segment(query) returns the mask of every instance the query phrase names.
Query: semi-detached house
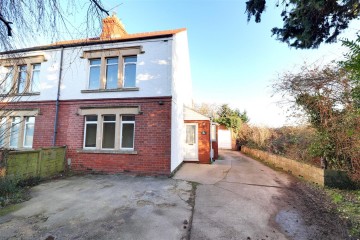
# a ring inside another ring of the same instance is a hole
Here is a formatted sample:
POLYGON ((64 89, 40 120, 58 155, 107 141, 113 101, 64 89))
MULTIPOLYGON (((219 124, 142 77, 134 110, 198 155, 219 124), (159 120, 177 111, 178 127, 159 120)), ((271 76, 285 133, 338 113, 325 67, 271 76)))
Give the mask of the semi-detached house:
MULTIPOLYGON (((197 137, 201 135, 209 141, 205 148, 210 148, 210 119, 201 119, 209 124, 203 124, 187 126, 184 120, 186 106, 191 106, 192 92, 187 35, 186 29, 182 29, 135 34, 128 34, 119 19, 115 16, 104 18, 101 37, 60 42, 49 45, 41 46, 1 53, 0 63, 3 80, 0 90, 4 100, 1 104, 1 130, 6 136, 0 139, 2 146, 21 150, 63 145, 67 146, 67 161, 71 168, 76 171, 117 172, 130 172, 152 174, 171 174, 187 157, 187 146, 200 152, 194 145, 198 144, 197 137)), ((191 161, 210 162, 210 151, 206 157, 191 153, 191 161)))

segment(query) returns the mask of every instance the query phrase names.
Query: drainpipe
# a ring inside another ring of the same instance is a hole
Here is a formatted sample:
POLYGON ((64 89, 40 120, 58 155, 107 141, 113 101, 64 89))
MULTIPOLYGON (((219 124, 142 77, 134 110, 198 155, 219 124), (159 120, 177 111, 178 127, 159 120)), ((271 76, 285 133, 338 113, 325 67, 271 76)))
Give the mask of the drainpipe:
POLYGON ((213 158, 214 152, 213 154, 212 141, 212 130, 211 132, 212 126, 212 119, 210 116, 210 127, 209 131, 210 129, 209 133, 210 131, 209 137, 210 135, 210 158, 212 164, 214 162, 213 158))
POLYGON ((58 119, 59 105, 60 93, 61 83, 62 73, 63 57, 63 53, 64 49, 62 46, 60 54, 60 64, 59 68, 58 83, 57 93, 56 104, 55 114, 54 129, 53 137, 52 146, 55 146, 56 145, 57 127, 58 119))

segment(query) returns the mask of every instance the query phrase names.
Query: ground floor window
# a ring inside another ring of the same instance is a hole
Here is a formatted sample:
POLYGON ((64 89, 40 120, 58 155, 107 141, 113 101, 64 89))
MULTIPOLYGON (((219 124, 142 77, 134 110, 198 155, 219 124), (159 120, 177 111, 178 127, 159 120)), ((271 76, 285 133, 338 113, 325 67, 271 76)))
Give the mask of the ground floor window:
POLYGON ((96 115, 85 115, 84 138, 84 149, 92 149, 115 150, 134 150, 135 126, 135 115, 126 115, 98 114, 96 115))
POLYGON ((32 148, 33 144, 34 131, 35 125, 35 116, 30 116, 22 115, 22 112, 16 113, 18 112, 11 113, 7 112, 7 113, 2 112, 3 116, 0 120, 0 147, 7 148, 32 148), (19 116, 16 115, 19 114, 19 116))

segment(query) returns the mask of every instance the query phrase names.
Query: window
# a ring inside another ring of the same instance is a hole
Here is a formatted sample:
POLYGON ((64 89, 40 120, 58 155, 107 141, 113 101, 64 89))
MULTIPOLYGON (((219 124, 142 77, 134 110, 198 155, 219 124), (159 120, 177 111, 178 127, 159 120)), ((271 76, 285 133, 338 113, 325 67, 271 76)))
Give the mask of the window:
POLYGON ((17 148, 18 146, 19 135, 20 125, 20 117, 12 117, 11 120, 10 137, 10 142, 9 146, 12 148, 17 148))
POLYGON ((102 91, 121 91, 128 90, 126 91, 138 90, 136 87, 136 77, 137 59, 137 55, 143 53, 141 46, 135 46, 133 47, 104 49, 84 51, 82 58, 88 59, 89 63, 89 76, 87 88, 86 90, 82 90, 83 93, 102 91))
POLYGON ((133 116, 122 116, 121 127, 121 149, 129 149, 133 150, 134 148, 134 139, 135 121, 135 117, 133 116))
POLYGON ((105 149, 114 149, 115 145, 115 129, 116 119, 115 115, 111 115, 109 116, 103 116, 103 129, 102 134, 103 132, 102 139, 102 148, 105 149))
POLYGON ((99 89, 100 87, 100 75, 101 59, 91 59, 90 61, 90 65, 89 82, 89 89, 99 89))
POLYGON ((27 65, 22 65, 18 67, 18 74, 17 91, 18 93, 22 93, 24 92, 26 88, 27 76, 27 65))
POLYGON ((131 87, 135 87, 136 85, 136 67, 137 57, 135 56, 131 56, 127 57, 124 57, 124 87, 126 88, 131 87))
POLYGON ((0 147, 4 147, 5 145, 6 128, 6 119, 4 116, 2 119, 1 117, 0 124, 0 147))
POLYGON ((0 77, 1 79, 0 94, 16 94, 35 95, 39 94, 40 88, 40 79, 41 63, 47 60, 45 58, 42 54, 37 56, 26 56, 19 58, 0 59, 0 77), (6 84, 2 84, 5 80, 6 84), (4 72, 6 73, 4 76, 4 72))
POLYGON ((40 90, 40 64, 33 64, 32 66, 32 70, 31 87, 31 92, 39 92, 40 90))
POLYGON ((84 144, 84 148, 95 148, 96 146, 97 127, 97 116, 86 116, 85 119, 84 144))
POLYGON ((23 146, 26 148, 31 148, 33 144, 34 129, 35 117, 25 117, 24 137, 24 139, 23 146))
POLYGON ((192 145, 196 143, 196 125, 186 125, 186 144, 192 145))
POLYGON ((6 68, 2 68, 0 80, 1 80, 0 85, 0 94, 6 94, 10 92, 12 87, 13 71, 13 67, 4 67, 6 68))
POLYGON ((100 113, 97 115, 85 115, 84 138, 84 149, 105 150, 117 150, 134 151, 135 124, 135 115, 105 114, 100 113), (96 136, 102 136, 99 138, 96 136))
POLYGON ((4 147, 17 148, 21 149, 22 148, 32 148, 33 144, 35 125, 35 117, 38 113, 38 109, 19 110, 11 109, 13 110, 7 109, 9 110, 4 110, 0 111, 0 115, 5 117, 0 118, 0 147, 4 147))
POLYGON ((118 88, 118 58, 107 58, 106 61, 106 89, 113 89, 118 88))

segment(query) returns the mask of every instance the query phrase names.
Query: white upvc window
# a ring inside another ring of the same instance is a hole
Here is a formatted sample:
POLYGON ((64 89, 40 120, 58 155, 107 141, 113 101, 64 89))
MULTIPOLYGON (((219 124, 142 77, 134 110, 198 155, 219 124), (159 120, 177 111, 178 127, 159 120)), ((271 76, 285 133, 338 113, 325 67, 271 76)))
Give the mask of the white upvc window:
POLYGON ((7 122, 5 117, 3 117, 2 119, 1 117, 0 124, 0 147, 4 147, 5 145, 5 140, 6 132, 7 122))
POLYGON ((13 84, 14 68, 12 67, 3 67, 2 69, 1 67, 0 88, 0 94, 6 94, 10 93, 11 90, 13 86, 13 84))
POLYGON ((40 90, 40 70, 41 64, 32 64, 31 84, 31 92, 39 92, 40 90))
POLYGON ((32 148, 33 143, 34 129, 35 121, 35 117, 25 117, 24 121, 25 121, 24 127, 24 131, 23 146, 25 148, 32 148))
POLYGON ((123 87, 126 88, 132 87, 136 87, 136 70, 137 56, 126 56, 125 58, 124 56, 124 61, 123 80, 123 87))
POLYGON ((104 115, 102 121, 102 149, 114 149, 115 147, 115 140, 116 120, 116 116, 114 115, 104 115))
POLYGON ((135 117, 133 116, 122 116, 121 121, 121 138, 120 149, 125 150, 132 150, 134 149, 134 145, 135 127, 135 117))
POLYGON ((118 82, 118 57, 113 57, 111 58, 106 58, 106 83, 105 88, 108 89, 115 89, 119 87, 118 84, 119 80, 118 82))
POLYGON ((21 118, 17 116, 13 116, 15 117, 11 117, 11 121, 10 136, 10 141, 9 146, 12 148, 17 148, 19 147, 18 144, 20 128, 21 118))
POLYGON ((99 89, 101 84, 100 79, 101 81, 101 74, 100 76, 101 70, 101 59, 99 58, 97 59, 90 59, 89 62, 89 83, 88 88, 91 89, 99 89))
POLYGON ((84 138, 84 144, 82 148, 92 150, 115 150, 134 151, 135 124, 135 116, 133 115, 106 114, 99 113, 96 115, 85 115, 84 138))
POLYGON ((97 124, 98 116, 94 115, 89 115, 91 116, 85 116, 84 138, 84 146, 82 146, 86 149, 94 149, 96 148, 97 132, 97 124))
POLYGON ((26 91, 27 79, 28 76, 27 71, 27 65, 21 65, 19 66, 18 67, 18 76, 17 89, 17 93, 22 93, 26 91))

